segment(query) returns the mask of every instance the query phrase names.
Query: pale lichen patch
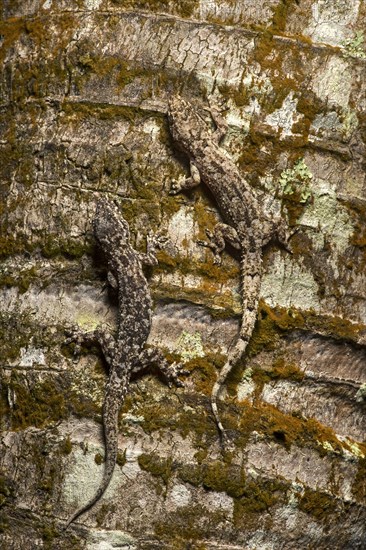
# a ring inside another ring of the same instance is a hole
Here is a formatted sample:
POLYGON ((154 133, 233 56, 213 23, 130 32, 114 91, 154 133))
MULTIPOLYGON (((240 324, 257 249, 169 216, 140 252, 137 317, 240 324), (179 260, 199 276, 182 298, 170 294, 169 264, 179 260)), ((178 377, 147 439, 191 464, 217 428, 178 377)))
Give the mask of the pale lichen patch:
POLYGON ((344 108, 348 107, 352 86, 352 74, 349 67, 349 63, 343 59, 336 57, 330 57, 323 68, 316 72, 312 84, 312 88, 319 98, 328 102, 329 105, 339 106, 344 108))
POLYGON ((88 546, 89 550, 112 550, 119 549, 138 550, 138 542, 131 535, 120 530, 116 531, 106 530, 98 530, 98 532, 93 532, 88 535, 88 546))
POLYGON ((189 505, 192 499, 192 495, 190 490, 183 484, 177 483, 172 488, 168 494, 166 500, 167 505, 173 508, 177 508, 189 505))
POLYGON ((20 349, 20 355, 19 366, 24 367, 32 367, 35 365, 41 366, 45 366, 46 364, 45 354, 43 349, 40 349, 29 346, 29 347, 20 349))
POLYGON ((293 90, 291 91, 284 100, 282 106, 278 109, 271 113, 265 118, 265 122, 269 125, 276 130, 281 129, 281 136, 284 137, 292 135, 292 128, 293 124, 297 122, 300 118, 298 114, 296 109, 298 100, 294 96, 293 90))
POLYGON ((199 332, 192 334, 186 331, 182 331, 182 332, 176 343, 176 351, 181 357, 183 362, 186 362, 194 358, 199 357, 204 357, 205 353, 203 349, 201 336, 199 332))
POLYGON ((179 249, 183 249, 186 247, 186 243, 189 243, 190 248, 193 247, 192 236, 195 232, 195 225, 194 214, 192 210, 184 207, 177 212, 172 216, 169 222, 167 230, 170 239, 173 243, 175 247, 179 249))
POLYGON ((253 369, 248 368, 243 372, 242 378, 237 387, 237 397, 238 401, 242 401, 242 400, 250 398, 253 394, 255 389, 255 384, 252 378, 253 373, 253 369))
POLYGON ((304 30, 304 34, 310 35, 313 41, 324 42, 337 46, 341 45, 342 41, 350 34, 349 27, 357 21, 359 10, 360 0, 354 0, 351 2, 340 0, 318 0, 311 5, 312 15, 312 19, 308 27, 304 30))
POLYGON ((314 244, 318 250, 324 246, 325 240, 330 241, 334 247, 338 255, 345 251, 349 244, 350 237, 353 235, 354 229, 351 219, 346 208, 339 204, 335 191, 327 181, 318 179, 313 181, 313 202, 308 206, 299 220, 299 224, 305 226, 312 227, 317 230, 317 235, 314 235, 314 244))
POLYGON ((311 271, 302 266, 300 263, 296 263, 284 256, 279 252, 273 253, 273 261, 269 269, 262 279, 261 290, 261 297, 272 307, 279 305, 283 307, 296 307, 300 309, 312 309, 319 311, 320 306, 317 294, 318 290, 318 286, 311 271))

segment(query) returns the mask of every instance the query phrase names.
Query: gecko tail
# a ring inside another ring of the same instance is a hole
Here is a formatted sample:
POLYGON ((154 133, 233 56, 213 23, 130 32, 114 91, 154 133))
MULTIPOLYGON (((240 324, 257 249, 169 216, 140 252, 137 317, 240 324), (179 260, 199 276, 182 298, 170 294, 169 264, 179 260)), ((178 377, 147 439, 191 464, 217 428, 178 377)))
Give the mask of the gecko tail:
POLYGON ((248 344, 248 340, 241 337, 240 336, 231 350, 230 350, 227 361, 221 370, 219 375, 213 387, 211 395, 211 407, 219 432, 221 444, 226 447, 229 440, 225 430, 222 424, 218 410, 217 402, 220 391, 227 377, 234 367, 245 351, 248 344))
POLYGON ((91 508, 102 497, 109 485, 114 471, 117 460, 118 448, 118 415, 120 407, 126 387, 121 382, 115 373, 112 374, 108 382, 103 409, 103 415, 104 433, 106 454, 105 455, 105 464, 103 477, 95 494, 86 504, 75 512, 67 521, 63 530, 66 530, 72 522, 91 508))
POLYGON ((113 472, 115 467, 117 456, 117 447, 110 455, 107 459, 105 465, 105 471, 100 485, 94 496, 89 501, 89 502, 79 509, 73 514, 69 518, 66 522, 63 528, 65 532, 72 522, 73 522, 81 515, 88 511, 103 495, 108 487, 112 477, 113 472))

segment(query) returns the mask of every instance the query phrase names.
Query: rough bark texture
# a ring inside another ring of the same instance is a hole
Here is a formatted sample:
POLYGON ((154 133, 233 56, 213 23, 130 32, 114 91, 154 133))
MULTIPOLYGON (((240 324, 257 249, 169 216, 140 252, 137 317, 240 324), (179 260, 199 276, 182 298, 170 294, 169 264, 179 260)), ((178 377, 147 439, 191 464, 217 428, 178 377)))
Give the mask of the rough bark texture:
POLYGON ((366 57, 362 33, 366 20, 366 4, 361 0, 267 0, 177 0, 109 0, 3 0, 1 30, 1 223, 0 246, 1 356, 0 541, 8 549, 231 549, 366 548, 366 448, 365 441, 366 363, 366 231, 365 227, 366 57), (281 210, 291 229, 299 228, 291 241, 293 256, 270 246, 266 251, 258 321, 246 356, 231 377, 219 405, 222 421, 236 443, 235 451, 222 452, 210 406, 210 392, 237 329, 241 308, 238 261, 225 253, 222 266, 213 266, 211 252, 195 244, 220 219, 212 199, 201 187, 185 196, 170 197, 170 180, 187 173, 187 159, 178 155, 170 138, 166 118, 167 98, 177 92, 191 100, 226 102, 229 130, 224 146, 268 208, 281 210), (184 389, 169 389, 151 375, 135 380, 120 417, 120 457, 110 486, 101 501, 64 533, 60 530, 67 517, 93 495, 102 475, 104 450, 100 420, 106 374, 100 350, 87 348, 75 358, 71 344, 65 345, 65 329, 76 323, 88 330, 105 321, 116 326, 116 298, 106 288, 106 269, 95 246, 91 225, 97 199, 102 193, 117 199, 131 228, 136 249, 143 249, 148 231, 163 230, 169 237, 149 278, 155 305, 150 342, 161 348, 169 360, 182 359, 191 372, 184 389))

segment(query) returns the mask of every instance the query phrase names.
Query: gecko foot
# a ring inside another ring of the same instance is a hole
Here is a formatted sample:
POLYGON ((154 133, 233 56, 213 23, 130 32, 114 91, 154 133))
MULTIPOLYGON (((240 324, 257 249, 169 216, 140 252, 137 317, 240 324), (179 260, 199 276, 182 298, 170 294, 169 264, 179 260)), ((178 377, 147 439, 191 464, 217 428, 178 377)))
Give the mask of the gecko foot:
POLYGON ((168 369, 164 374, 167 379, 168 384, 170 387, 172 383, 178 387, 184 387, 184 382, 180 380, 179 376, 186 376, 191 373, 188 369, 185 369, 183 364, 175 362, 170 364, 168 369))
POLYGON ((233 440, 228 436, 226 432, 224 432, 220 434, 220 444, 223 450, 228 451, 233 451, 235 447, 233 440))
POLYGON ((222 262, 221 253, 225 246, 225 242, 222 240, 219 247, 216 242, 215 236, 210 230, 206 229, 206 234, 209 240, 207 241, 201 240, 197 240, 196 243, 201 246, 211 249, 213 253, 214 257, 213 263, 216 265, 221 265, 222 262))
POLYGON ((171 186, 169 191, 169 195, 176 195, 180 193, 182 191, 183 187, 182 183, 181 182, 181 178, 180 180, 172 179, 171 182, 171 186))
POLYGON ((149 246, 153 249, 161 249, 166 244, 169 239, 168 235, 165 235, 167 234, 160 232, 158 232, 154 234, 150 233, 147 238, 148 240, 148 246, 149 246))
POLYGON ((179 376, 186 375, 190 373, 181 363, 176 362, 169 364, 167 360, 159 349, 154 347, 147 347, 141 354, 138 361, 133 370, 136 373, 145 368, 147 368, 151 365, 155 367, 163 376, 169 387, 173 385, 182 386, 185 384, 180 380, 179 376))
POLYGON ((65 345, 74 344, 73 353, 74 356, 80 355, 81 351, 81 347, 85 339, 85 335, 81 332, 78 326, 75 325, 67 329, 65 329, 65 334, 67 337, 64 342, 65 345))

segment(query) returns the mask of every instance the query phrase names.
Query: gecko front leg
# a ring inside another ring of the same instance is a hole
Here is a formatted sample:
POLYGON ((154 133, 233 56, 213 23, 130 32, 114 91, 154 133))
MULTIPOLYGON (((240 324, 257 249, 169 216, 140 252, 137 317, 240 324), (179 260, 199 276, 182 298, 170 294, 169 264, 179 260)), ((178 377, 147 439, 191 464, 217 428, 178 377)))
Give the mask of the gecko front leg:
POLYGON ((195 164, 191 160, 190 165, 190 177, 184 177, 177 180, 173 179, 171 183, 171 188, 168 194, 175 195, 183 191, 192 189, 197 186, 201 183, 201 179, 199 171, 195 164))
POLYGON ((158 262, 156 255, 156 250, 161 249, 168 239, 165 235, 162 235, 159 233, 155 234, 151 234, 147 235, 146 253, 141 252, 137 253, 139 259, 142 264, 146 266, 156 266, 158 262))
POLYGON ((227 107, 221 108, 216 104, 211 104, 210 102, 210 106, 207 110, 209 113, 216 128, 214 132, 213 137, 216 143, 220 144, 223 139, 226 135, 228 130, 228 125, 225 119, 222 115, 223 111, 227 110, 227 107))
POLYGON ((218 223, 215 227, 213 232, 207 229, 206 230, 206 234, 209 240, 209 241, 198 240, 197 242, 199 245, 207 247, 211 249, 214 255, 214 264, 220 265, 222 260, 221 255, 227 243, 231 245, 234 249, 239 250, 241 249, 241 244, 238 235, 236 231, 233 227, 223 223, 218 223))

